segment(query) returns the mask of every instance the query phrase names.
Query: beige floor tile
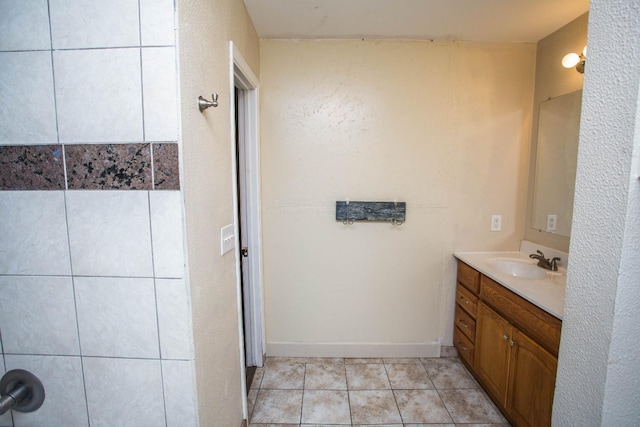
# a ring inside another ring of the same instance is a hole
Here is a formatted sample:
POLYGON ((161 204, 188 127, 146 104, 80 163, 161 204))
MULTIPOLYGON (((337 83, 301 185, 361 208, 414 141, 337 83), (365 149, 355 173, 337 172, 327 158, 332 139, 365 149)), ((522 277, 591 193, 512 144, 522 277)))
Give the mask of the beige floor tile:
POLYGON ((453 421, 436 390, 394 390, 394 394, 404 423, 442 423, 450 423, 453 421))
POLYGON ((383 360, 380 358, 346 358, 345 361, 346 364, 382 364, 383 360))
POLYGON ((390 389, 391 387, 383 364, 357 364, 355 365, 346 365, 347 382, 349 390, 365 390, 386 389, 390 389))
POLYGON ((298 424, 288 424, 274 423, 270 423, 266 424, 262 423, 256 424, 253 423, 249 424, 249 427, 300 427, 300 425, 298 424))
POLYGON ((261 384, 264 373, 264 367, 257 367, 255 371, 254 375, 250 388, 250 390, 257 389, 255 390, 259 389, 261 384))
POLYGON ((325 364, 307 363, 306 366, 304 386, 305 389, 343 390, 347 390, 347 386, 345 368, 345 364, 325 364))
POLYGON ((307 358, 303 357, 271 357, 271 356, 266 358, 265 362, 265 366, 267 366, 276 363, 306 363, 307 358))
MULTIPOLYGON (((469 424, 466 423, 462 424, 457 424, 454 426, 459 427, 510 427, 512 426, 508 423, 501 423, 481 424, 469 424)), ((431 427, 433 426, 428 426, 431 427)))
POLYGON ((335 424, 350 425, 351 419, 348 393, 345 391, 319 390, 305 390, 303 396, 302 419, 302 424, 335 424))
POLYGON ((264 372, 260 388, 263 389, 302 389, 304 383, 305 363, 288 362, 284 362, 272 363, 264 367, 264 372))
POLYGON ((392 364, 385 364, 386 371, 392 388, 395 389, 435 389, 424 367, 421 363, 416 363, 414 358, 414 363, 392 364))
POLYGON ((352 422, 354 425, 365 424, 402 423, 402 420, 396 404, 395 399, 391 390, 361 390, 357 391, 349 391, 349 396, 351 411, 352 422))
POLYGON ((383 358, 383 362, 386 364, 395 364, 412 363, 416 363, 418 359, 414 358, 383 358))
MULTIPOLYGON (((417 424, 411 423, 406 423, 405 422, 404 427, 456 427, 456 425, 454 424, 434 424, 430 423, 426 424, 422 423, 417 424)), ((464 427, 467 427, 467 425, 464 425, 464 427)))
POLYGON ((258 394, 250 422, 253 424, 297 424, 300 422, 303 394, 302 390, 260 390, 258 394))
POLYGON ((342 364, 346 363, 344 358, 336 357, 308 357, 305 359, 306 363, 323 364, 342 364))
POLYGON ((479 388, 478 384, 461 362, 456 358, 422 358, 422 362, 436 389, 479 388))
MULTIPOLYGON (((434 424, 430 423, 426 424, 422 423, 417 424, 411 423, 406 423, 405 422, 404 427, 456 427, 456 425, 454 424, 434 424)), ((463 426, 466 427, 466 425, 463 426)))
POLYGON ((455 423, 506 423, 505 419, 488 397, 481 389, 449 389, 445 390, 437 390, 451 416, 455 423))
POLYGON ((248 415, 248 419, 251 420, 251 419, 255 405, 258 393, 258 388, 254 389, 252 388, 249 392, 247 398, 248 415))

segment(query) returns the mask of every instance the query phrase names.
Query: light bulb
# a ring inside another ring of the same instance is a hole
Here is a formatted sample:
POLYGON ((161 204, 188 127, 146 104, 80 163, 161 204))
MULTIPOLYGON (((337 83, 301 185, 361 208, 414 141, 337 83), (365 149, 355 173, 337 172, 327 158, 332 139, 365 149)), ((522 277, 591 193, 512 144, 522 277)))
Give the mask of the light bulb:
POLYGON ((571 68, 576 66, 580 61, 580 56, 576 53, 571 53, 567 54, 563 57, 562 62, 563 67, 567 68, 571 68))
POLYGON ((587 55, 587 46, 585 44, 585 46, 583 49, 582 54, 585 58, 587 55))

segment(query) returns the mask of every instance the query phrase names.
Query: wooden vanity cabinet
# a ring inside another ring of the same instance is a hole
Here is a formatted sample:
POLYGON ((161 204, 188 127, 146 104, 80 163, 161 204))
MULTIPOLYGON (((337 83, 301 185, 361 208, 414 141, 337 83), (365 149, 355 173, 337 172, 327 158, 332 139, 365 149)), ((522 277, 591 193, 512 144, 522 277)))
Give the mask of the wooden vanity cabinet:
POLYGON ((461 358, 469 365, 473 365, 476 333, 476 316, 480 287, 480 273, 474 269, 463 263, 459 262, 457 273, 456 301, 454 325, 454 345, 457 349, 461 358))
MULTIPOLYGON (((467 312, 461 305, 470 306, 457 298, 454 333, 454 344, 460 352, 463 361, 514 426, 525 426, 529 427, 550 426, 557 365, 557 355, 560 337, 561 321, 492 280, 476 271, 479 279, 480 289, 475 302, 474 337, 469 340, 472 346, 472 360, 461 349, 464 345, 462 338, 467 337, 458 323, 468 320, 463 317, 467 312)), ((459 261, 466 273, 471 267, 459 261)), ((462 285, 458 280, 458 291, 462 285)))

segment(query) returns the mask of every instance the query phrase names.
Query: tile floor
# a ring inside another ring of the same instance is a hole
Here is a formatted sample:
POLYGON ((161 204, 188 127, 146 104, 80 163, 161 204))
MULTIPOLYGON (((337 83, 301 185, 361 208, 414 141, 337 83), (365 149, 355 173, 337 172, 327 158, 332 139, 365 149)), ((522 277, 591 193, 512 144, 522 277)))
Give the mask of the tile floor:
POLYGON ((473 427, 509 427, 508 423, 458 359, 454 357, 437 358, 368 359, 318 358, 268 358, 264 367, 257 369, 249 393, 249 413, 250 427, 372 426, 397 427, 452 427, 456 426, 473 427))

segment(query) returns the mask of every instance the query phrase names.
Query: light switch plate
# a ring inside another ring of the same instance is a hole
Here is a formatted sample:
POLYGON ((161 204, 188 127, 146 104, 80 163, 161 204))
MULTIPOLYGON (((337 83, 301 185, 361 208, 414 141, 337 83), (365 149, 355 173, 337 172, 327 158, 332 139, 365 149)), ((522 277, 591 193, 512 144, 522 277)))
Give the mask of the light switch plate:
POLYGON ((547 215, 547 219, 546 230, 548 232, 552 232, 557 230, 557 215, 553 214, 549 214, 551 215, 547 215))
POLYGON ((491 220, 491 225, 490 230, 493 232, 497 232, 501 231, 502 225, 502 215, 492 215, 491 220))
POLYGON ((234 228, 232 223, 228 225, 221 228, 221 256, 233 249, 235 241, 234 236, 234 228))

